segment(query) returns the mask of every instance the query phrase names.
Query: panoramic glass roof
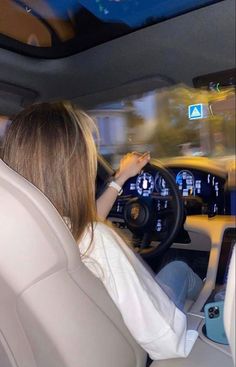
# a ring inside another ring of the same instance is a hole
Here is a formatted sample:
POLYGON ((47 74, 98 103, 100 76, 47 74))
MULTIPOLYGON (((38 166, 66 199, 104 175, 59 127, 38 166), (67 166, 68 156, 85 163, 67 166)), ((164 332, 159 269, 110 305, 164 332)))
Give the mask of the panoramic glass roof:
POLYGON ((54 58, 67 56, 82 51, 149 25, 154 24, 210 4, 220 1, 221 0, 79 0, 0 0, 0 46, 25 54, 38 57, 49 58, 54 58))

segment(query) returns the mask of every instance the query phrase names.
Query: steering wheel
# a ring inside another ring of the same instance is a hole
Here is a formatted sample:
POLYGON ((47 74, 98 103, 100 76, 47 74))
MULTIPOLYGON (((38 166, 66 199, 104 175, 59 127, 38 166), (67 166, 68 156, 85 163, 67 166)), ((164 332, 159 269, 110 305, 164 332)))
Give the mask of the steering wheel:
POLYGON ((180 193, 173 177, 169 171, 157 160, 152 160, 151 164, 147 164, 139 175, 131 178, 123 185, 123 193, 117 199, 109 215, 109 219, 120 227, 127 227, 133 234, 133 244, 135 251, 140 253, 145 259, 158 256, 164 252, 170 247, 183 224, 184 216, 183 204, 180 193))

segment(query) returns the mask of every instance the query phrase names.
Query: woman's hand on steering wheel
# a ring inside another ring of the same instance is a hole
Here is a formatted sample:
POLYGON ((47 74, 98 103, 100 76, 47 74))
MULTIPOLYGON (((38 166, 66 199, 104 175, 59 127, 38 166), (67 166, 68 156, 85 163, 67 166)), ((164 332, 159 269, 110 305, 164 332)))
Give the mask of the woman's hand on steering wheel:
POLYGON ((131 152, 133 153, 129 153, 122 157, 120 161, 119 169, 116 172, 115 177, 115 181, 122 187, 127 180, 132 177, 138 174, 139 174, 142 169, 150 160, 150 153, 146 152, 143 154, 136 152, 131 152))

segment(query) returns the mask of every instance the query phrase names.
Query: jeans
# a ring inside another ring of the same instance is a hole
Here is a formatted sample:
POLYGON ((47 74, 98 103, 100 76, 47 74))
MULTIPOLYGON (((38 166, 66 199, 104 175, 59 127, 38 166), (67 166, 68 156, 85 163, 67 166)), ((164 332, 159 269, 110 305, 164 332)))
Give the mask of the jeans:
POLYGON ((185 262, 181 261, 173 261, 168 264, 157 274, 155 278, 158 283, 169 297, 175 304, 178 308, 182 310, 184 309, 185 301, 189 299, 195 300, 200 291, 203 283, 201 279, 185 262))

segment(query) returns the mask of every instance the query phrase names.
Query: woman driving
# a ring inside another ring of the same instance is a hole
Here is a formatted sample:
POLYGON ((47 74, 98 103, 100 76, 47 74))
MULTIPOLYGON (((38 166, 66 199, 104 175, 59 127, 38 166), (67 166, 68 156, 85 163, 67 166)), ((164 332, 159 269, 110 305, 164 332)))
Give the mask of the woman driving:
POLYGON ((3 159, 6 164, 23 176, 41 190, 49 199, 64 219, 78 244, 82 260, 91 272, 102 281, 108 293, 120 311, 126 325, 135 339, 149 354, 153 360, 182 357, 186 357, 191 350, 197 337, 197 331, 187 330, 186 316, 181 310, 187 297, 194 299, 201 289, 202 281, 185 263, 178 261, 172 262, 165 267, 154 277, 118 234, 109 226, 101 220, 106 217, 116 198, 119 189, 129 177, 135 176, 150 159, 149 154, 140 155, 136 152, 127 156, 121 161, 120 168, 114 177, 115 185, 111 185, 98 200, 96 207, 95 196, 95 183, 97 171, 97 152, 93 136, 96 131, 95 125, 91 118, 81 111, 75 111, 69 104, 61 103, 44 103, 31 106, 18 114, 13 120, 5 136, 3 147, 3 159))

